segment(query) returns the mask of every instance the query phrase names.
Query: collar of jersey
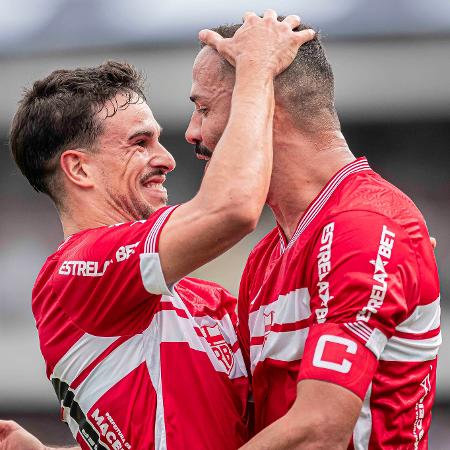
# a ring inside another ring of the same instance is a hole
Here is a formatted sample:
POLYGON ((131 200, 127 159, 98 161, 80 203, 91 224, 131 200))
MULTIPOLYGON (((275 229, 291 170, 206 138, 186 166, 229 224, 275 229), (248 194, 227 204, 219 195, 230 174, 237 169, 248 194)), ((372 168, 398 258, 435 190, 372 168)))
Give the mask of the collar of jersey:
POLYGON ((345 166, 335 173, 312 202, 310 203, 305 212, 300 219, 296 229, 290 241, 287 243, 286 238, 279 224, 277 224, 280 241, 280 253, 282 254, 294 245, 297 240, 322 209, 339 185, 349 176, 356 173, 364 171, 371 170, 367 160, 365 157, 360 157, 345 166))

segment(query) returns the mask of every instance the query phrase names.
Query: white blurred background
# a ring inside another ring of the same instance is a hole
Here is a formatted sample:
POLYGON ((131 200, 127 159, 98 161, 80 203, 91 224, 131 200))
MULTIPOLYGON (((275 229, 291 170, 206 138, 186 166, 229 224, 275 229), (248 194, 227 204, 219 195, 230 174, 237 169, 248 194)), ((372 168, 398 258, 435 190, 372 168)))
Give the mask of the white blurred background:
MULTIPOLYGON (((337 104, 345 135, 356 156, 366 155, 373 168, 407 193, 424 212, 432 235, 438 239, 437 257, 441 275, 443 344, 438 369, 438 391, 430 447, 434 450, 450 448, 450 352, 448 336, 450 329, 450 311, 447 306, 450 279, 445 270, 449 263, 450 247, 449 230, 450 90, 450 0, 359 0, 271 1, 229 0, 223 3, 201 0, 181 1, 114 0, 0 0, 0 251, 0 418, 15 418, 49 443, 71 443, 71 437, 65 425, 58 423, 58 408, 55 395, 46 379, 30 305, 30 293, 35 277, 47 255, 53 252, 63 237, 54 208, 46 198, 34 192, 12 163, 7 143, 8 128, 23 88, 55 69, 96 65, 108 59, 127 60, 147 74, 149 103, 156 117, 164 127, 163 142, 179 163, 167 182, 171 204, 189 200, 198 187, 203 167, 195 158, 193 150, 183 139, 192 108, 189 99, 192 63, 198 50, 197 33, 199 29, 239 21, 246 9, 261 13, 267 7, 275 8, 279 14, 298 14, 322 33, 329 58, 335 71, 337 104)), ((218 281, 236 294, 241 270, 251 247, 274 225, 270 213, 266 211, 256 232, 225 255, 197 272, 197 276, 218 281)))

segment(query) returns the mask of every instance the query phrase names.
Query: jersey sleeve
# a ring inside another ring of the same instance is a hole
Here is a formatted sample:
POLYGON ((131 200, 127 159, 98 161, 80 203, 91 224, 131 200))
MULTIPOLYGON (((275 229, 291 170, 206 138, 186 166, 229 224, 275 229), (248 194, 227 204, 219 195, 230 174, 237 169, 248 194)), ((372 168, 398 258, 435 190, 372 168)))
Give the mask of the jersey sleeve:
POLYGON ((305 348, 298 380, 315 379, 336 383, 350 390, 363 399, 377 367, 379 357, 390 337, 394 334, 396 326, 405 319, 417 300, 420 283, 416 255, 410 243, 408 235, 399 224, 381 214, 364 211, 349 211, 335 216, 324 224, 314 243, 309 264, 309 286, 312 323, 305 348))
POLYGON ((121 224, 90 230, 79 237, 75 236, 73 243, 68 242, 66 251, 62 248, 61 255, 52 281, 55 297, 70 319, 86 332, 96 335, 120 335, 139 332, 146 328, 157 307, 157 301, 162 294, 171 295, 171 287, 166 285, 159 259, 158 246, 160 233, 175 207, 168 207, 157 211, 146 220, 121 224))

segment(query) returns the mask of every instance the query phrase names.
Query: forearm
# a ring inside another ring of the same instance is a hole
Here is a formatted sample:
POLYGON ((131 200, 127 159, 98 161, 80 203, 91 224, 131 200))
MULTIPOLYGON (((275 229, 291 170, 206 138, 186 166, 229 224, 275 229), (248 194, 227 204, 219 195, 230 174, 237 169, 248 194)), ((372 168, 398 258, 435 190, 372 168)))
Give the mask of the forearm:
POLYGON ((290 421, 284 416, 276 421, 253 437, 248 443, 243 446, 240 450, 291 450, 300 449, 305 450, 311 448, 319 449, 322 447, 315 447, 311 446, 306 433, 306 430, 302 429, 300 425, 290 421))
POLYGON ((283 450, 287 449, 316 450, 346 450, 362 406, 362 401, 357 395, 343 387, 327 382, 316 380, 301 380, 298 385, 296 400, 289 411, 282 417, 263 430, 244 446, 240 450, 283 450))
POLYGON ((42 449, 45 450, 81 450, 81 447, 77 446, 75 447, 52 447, 46 446, 42 449))
POLYGON ((265 202, 270 181, 270 176, 272 165, 272 129, 274 105, 273 78, 269 72, 260 72, 250 64, 237 65, 235 86, 233 91, 230 115, 227 126, 220 140, 215 149, 213 157, 206 172, 199 194, 203 206, 212 205, 222 208, 228 205, 233 208, 244 207, 250 214, 259 215, 265 202))

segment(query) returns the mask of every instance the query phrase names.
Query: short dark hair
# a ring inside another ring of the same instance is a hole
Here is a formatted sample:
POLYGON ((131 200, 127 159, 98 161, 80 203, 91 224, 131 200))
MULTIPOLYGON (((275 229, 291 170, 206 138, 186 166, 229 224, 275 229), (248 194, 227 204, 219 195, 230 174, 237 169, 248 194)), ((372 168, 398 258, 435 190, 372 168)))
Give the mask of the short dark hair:
MULTIPOLYGON (((334 75, 330 64, 327 59, 320 37, 320 33, 316 33, 314 38, 301 46, 297 55, 289 67, 275 79, 275 92, 277 97, 293 118, 294 124, 301 127, 305 120, 311 121, 316 116, 321 116, 324 109, 328 111, 333 119, 337 120, 334 101, 334 75)), ((231 38, 243 24, 234 24, 232 25, 222 25, 212 29, 224 38, 231 38)), ((305 30, 313 27, 306 24, 302 24, 293 31, 305 30)), ((226 60, 222 58, 224 70, 234 70, 226 60)), ((285 16, 279 16, 278 21, 284 20, 285 16)))
POLYGON ((49 195, 59 205, 59 189, 57 177, 58 159, 63 151, 70 148, 82 147, 90 149, 102 130, 102 125, 95 116, 105 107, 106 103, 120 93, 125 94, 125 103, 120 105, 111 101, 112 110, 108 107, 108 115, 113 115, 119 109, 141 100, 145 101, 143 90, 144 81, 142 75, 132 66, 126 63, 108 61, 96 67, 67 70, 56 70, 44 79, 36 81, 30 89, 26 90, 12 122, 10 133, 10 148, 16 164, 35 190, 49 195))

